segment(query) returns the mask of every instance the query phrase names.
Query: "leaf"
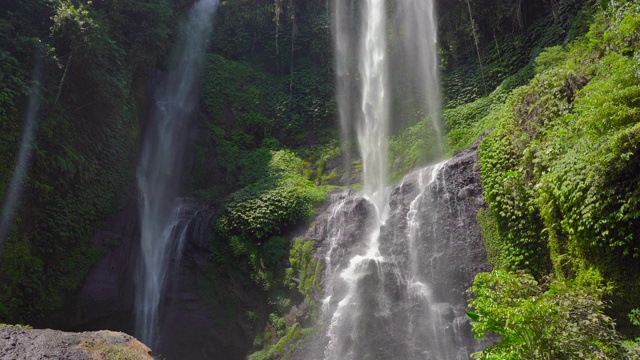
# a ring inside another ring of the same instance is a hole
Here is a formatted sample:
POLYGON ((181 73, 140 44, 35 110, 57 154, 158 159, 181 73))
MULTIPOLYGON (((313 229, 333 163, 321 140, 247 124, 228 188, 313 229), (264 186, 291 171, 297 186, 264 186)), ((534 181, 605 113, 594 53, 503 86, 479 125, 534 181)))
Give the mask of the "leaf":
POLYGON ((472 311, 467 311, 466 314, 468 317, 474 321, 479 321, 480 317, 480 315, 472 311))

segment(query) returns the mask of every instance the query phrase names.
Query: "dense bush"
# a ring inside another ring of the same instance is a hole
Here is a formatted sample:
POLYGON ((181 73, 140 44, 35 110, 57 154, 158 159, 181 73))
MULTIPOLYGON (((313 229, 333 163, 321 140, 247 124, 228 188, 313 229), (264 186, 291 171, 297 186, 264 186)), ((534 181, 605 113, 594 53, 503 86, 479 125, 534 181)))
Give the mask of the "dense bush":
POLYGON ((326 192, 302 176, 302 169, 301 162, 292 152, 285 150, 273 152, 269 173, 267 177, 236 192, 229 196, 224 206, 223 214, 218 218, 216 225, 216 232, 221 236, 228 238, 237 236, 259 242, 274 235, 281 234, 288 226, 305 219, 313 214, 314 206, 325 199, 326 192))
POLYGON ((615 330, 613 320, 604 314, 605 303, 601 299, 606 289, 593 274, 582 279, 580 283, 573 282, 553 281, 546 285, 541 284, 528 274, 496 271, 490 273, 481 273, 476 276, 474 284, 468 291, 476 295, 468 302, 473 310, 467 313, 473 319, 472 328, 475 336, 481 338, 490 333, 496 334, 501 337, 499 342, 471 356, 478 359, 550 359, 637 359, 640 354, 625 348, 615 330))

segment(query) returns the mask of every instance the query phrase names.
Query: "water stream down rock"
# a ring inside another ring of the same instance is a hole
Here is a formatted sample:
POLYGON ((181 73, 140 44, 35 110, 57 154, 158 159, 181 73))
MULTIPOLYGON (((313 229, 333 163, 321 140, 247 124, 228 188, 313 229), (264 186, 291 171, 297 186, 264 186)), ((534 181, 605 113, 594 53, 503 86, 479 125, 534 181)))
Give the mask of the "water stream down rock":
POLYGON ((485 346, 473 339, 466 313, 467 290, 477 272, 490 270, 476 217, 477 211, 485 205, 479 176, 475 144, 472 148, 458 154, 448 161, 412 172, 399 183, 389 188, 389 216, 380 229, 369 229, 375 212, 373 205, 358 192, 350 190, 332 194, 332 203, 316 220, 304 237, 315 240, 318 246, 317 257, 324 261, 323 292, 318 300, 322 303, 321 326, 323 335, 295 353, 296 359, 468 359, 471 353, 485 346), (367 243, 372 231, 379 231, 379 256, 367 257, 367 243))

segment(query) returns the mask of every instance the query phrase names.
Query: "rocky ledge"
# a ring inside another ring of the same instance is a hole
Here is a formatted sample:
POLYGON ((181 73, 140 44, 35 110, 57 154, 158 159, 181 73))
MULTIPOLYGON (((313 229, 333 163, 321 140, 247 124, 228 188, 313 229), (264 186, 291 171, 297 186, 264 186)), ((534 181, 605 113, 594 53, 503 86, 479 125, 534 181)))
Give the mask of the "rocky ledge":
POLYGON ((94 360, 120 359, 125 360, 140 360, 153 359, 150 348, 131 336, 120 332, 105 331, 73 333, 47 329, 43 330, 29 329, 0 325, 0 359, 7 360, 40 359, 94 360))

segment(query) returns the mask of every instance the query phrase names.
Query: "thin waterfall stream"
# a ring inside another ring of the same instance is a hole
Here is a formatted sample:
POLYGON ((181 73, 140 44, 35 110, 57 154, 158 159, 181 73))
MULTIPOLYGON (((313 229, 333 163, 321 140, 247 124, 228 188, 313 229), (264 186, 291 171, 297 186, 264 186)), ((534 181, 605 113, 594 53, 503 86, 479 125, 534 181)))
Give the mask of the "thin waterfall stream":
POLYGON ((219 0, 200 0, 193 5, 182 28, 177 68, 163 79, 155 94, 155 108, 146 131, 137 173, 140 195, 139 208, 141 227, 142 264, 136 297, 136 336, 153 349, 157 342, 158 310, 170 260, 174 257, 171 250, 180 250, 173 242, 180 240, 186 228, 184 222, 190 219, 184 219, 185 212, 194 215, 194 211, 186 211, 184 201, 176 201, 183 166, 183 157, 190 128, 190 120, 197 103, 197 91, 196 87, 202 67, 204 55, 213 28, 213 17, 218 6, 219 0))
POLYGON ((27 175, 31 162, 35 140, 38 128, 38 119, 40 107, 40 88, 42 80, 42 61, 38 54, 35 67, 32 81, 29 93, 28 102, 25 118, 20 147, 16 160, 15 168, 2 205, 0 216, 0 252, 3 250, 4 244, 10 233, 15 213, 20 201, 24 181, 27 175))

